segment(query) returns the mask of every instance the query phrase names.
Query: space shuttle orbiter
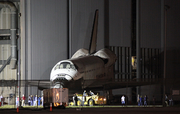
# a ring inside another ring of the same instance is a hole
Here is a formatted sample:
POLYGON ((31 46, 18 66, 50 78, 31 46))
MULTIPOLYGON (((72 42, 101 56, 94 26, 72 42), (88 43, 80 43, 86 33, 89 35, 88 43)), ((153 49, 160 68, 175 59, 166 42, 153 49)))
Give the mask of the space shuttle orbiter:
POLYGON ((100 50, 96 52, 97 33, 98 21, 98 10, 96 10, 95 13, 93 26, 90 43, 89 50, 83 48, 78 50, 71 58, 67 60, 63 60, 57 63, 52 69, 50 75, 51 87, 54 88, 59 88, 64 87, 68 88, 70 85, 73 86, 78 86, 78 85, 88 87, 88 86, 93 84, 94 87, 99 86, 98 83, 93 83, 94 81, 102 79, 111 79, 114 75, 113 70, 113 66, 116 60, 116 55, 110 50, 105 48, 100 50), (86 84, 81 82, 81 80, 85 80, 86 84), (71 84, 74 83, 74 85, 71 84))

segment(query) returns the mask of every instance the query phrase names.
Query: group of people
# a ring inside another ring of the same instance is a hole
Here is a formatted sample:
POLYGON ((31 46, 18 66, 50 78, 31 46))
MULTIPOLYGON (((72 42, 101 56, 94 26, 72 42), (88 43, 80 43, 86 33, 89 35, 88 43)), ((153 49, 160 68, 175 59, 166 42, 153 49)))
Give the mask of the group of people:
MULTIPOLYGON (((137 100, 138 106, 144 106, 142 105, 147 106, 147 104, 148 98, 146 94, 143 98, 142 95, 140 96, 138 93, 137 100)), ((173 101, 172 97, 169 99, 167 95, 165 95, 165 99, 164 102, 165 100, 165 105, 168 106, 172 106, 174 104, 173 101)), ((125 105, 125 98, 124 94, 121 98, 121 104, 124 105, 125 105)), ((152 100, 153 104, 154 106, 155 104, 156 98, 153 96, 152 100)))
POLYGON ((21 103, 22 103, 21 106, 25 106, 25 102, 26 98, 23 93, 22 99, 21 97, 20 100, 18 95, 16 98, 16 106, 20 105, 18 104, 21 103), (21 102, 21 100, 22 100, 22 101, 21 102), (19 103, 19 101, 20 101, 20 102, 19 103))
MULTIPOLYGON (((34 106, 41 105, 42 104, 43 106, 43 96, 41 97, 36 95, 32 96, 34 95, 29 95, 28 100, 28 105, 30 106, 34 106)), ((25 102, 26 98, 23 94, 22 99, 22 101, 21 104, 22 102, 21 106, 25 106, 25 102)), ((17 96, 16 99, 16 106, 20 105, 19 104, 19 96, 17 96)), ((21 97, 20 100, 21 102, 21 97)))
POLYGON ((41 105, 42 104, 43 106, 43 96, 41 97, 36 95, 32 96, 34 95, 29 95, 28 100, 28 105, 30 106, 34 106, 41 105))
POLYGON ((146 94, 144 97, 144 98, 138 94, 137 99, 138 106, 143 106, 141 105, 147 106, 147 102, 148 98, 146 94))
POLYGON ((172 97, 169 99, 167 95, 165 93, 165 102, 166 106, 173 106, 174 105, 172 97))
MULTIPOLYGON (((86 96, 88 96, 88 93, 87 95, 86 90, 84 90, 82 97, 82 105, 84 105, 84 103, 86 100, 86 96)), ((78 96, 77 98, 77 94, 76 92, 73 96, 73 102, 75 106, 77 106, 78 96)), ((91 91, 89 91, 89 95, 91 96, 95 94, 91 91)))

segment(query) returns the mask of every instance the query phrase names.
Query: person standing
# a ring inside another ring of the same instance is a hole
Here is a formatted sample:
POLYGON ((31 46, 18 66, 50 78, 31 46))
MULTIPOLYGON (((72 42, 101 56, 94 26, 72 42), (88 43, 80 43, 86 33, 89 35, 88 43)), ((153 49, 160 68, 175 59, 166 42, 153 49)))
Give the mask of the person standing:
POLYGON ((17 95, 16 100, 16 106, 20 105, 19 104, 19 97, 17 95))
POLYGON ((34 106, 36 106, 38 102, 37 103, 38 99, 36 94, 34 101, 34 106))
POLYGON ((167 107, 168 105, 168 97, 165 93, 165 103, 167 107))
POLYGON ((140 105, 141 107, 142 105, 142 100, 143 100, 141 95, 139 99, 140 105))
POLYGON ((42 105, 43 107, 43 95, 41 98, 42 105))
POLYGON ((125 99, 124 94, 121 98, 121 103, 123 107, 125 104, 125 99))
POLYGON ((169 106, 173 106, 174 103, 173 102, 172 96, 169 100, 169 106))
POLYGON ((140 106, 140 98, 138 93, 137 100, 138 106, 140 106))
POLYGON ((74 106, 77 106, 77 100, 78 102, 77 93, 75 93, 73 97, 73 100, 74 106))
POLYGON ((84 106, 85 100, 86 102, 86 97, 87 95, 86 90, 84 90, 82 100, 83 101, 82 105, 84 106))
POLYGON ((78 96, 77 98, 77 93, 75 93, 75 106, 77 106, 78 96))
POLYGON ((25 106, 25 100, 26 98, 23 93, 22 102, 22 106, 25 106))
POLYGON ((28 100, 28 104, 30 107, 31 103, 31 96, 29 94, 28 100))
POLYGON ((3 104, 4 100, 2 94, 0 97, 1 102, 1 106, 3 106, 3 104))
POLYGON ((144 99, 144 106, 147 106, 147 96, 145 94, 144 99))
POLYGON ((72 98, 73 100, 74 106, 76 106, 75 103, 75 93, 72 98))
POLYGON ((34 95, 33 98, 33 106, 36 106, 36 95, 34 95))
POLYGON ((41 101, 41 97, 39 95, 38 100, 38 106, 39 106, 41 101))
POLYGON ((35 105, 33 103, 33 96, 31 94, 31 100, 30 98, 31 104, 31 106, 35 105))

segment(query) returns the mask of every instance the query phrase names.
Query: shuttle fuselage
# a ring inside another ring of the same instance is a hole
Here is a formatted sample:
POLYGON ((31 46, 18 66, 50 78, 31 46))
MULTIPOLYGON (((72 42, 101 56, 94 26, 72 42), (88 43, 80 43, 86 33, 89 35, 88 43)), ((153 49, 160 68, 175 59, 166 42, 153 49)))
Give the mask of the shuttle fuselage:
POLYGON ((61 82, 60 86, 63 86, 67 83, 65 82, 73 81, 81 79, 86 80, 105 79, 112 78, 112 71, 113 69, 111 68, 114 63, 116 59, 116 57, 114 53, 107 49, 102 49, 104 50, 99 50, 102 52, 98 52, 93 55, 86 56, 82 56, 77 58, 73 58, 68 60, 63 60, 57 63, 53 68, 51 72, 50 79, 54 84, 52 87, 58 87, 56 84, 59 82, 61 82))

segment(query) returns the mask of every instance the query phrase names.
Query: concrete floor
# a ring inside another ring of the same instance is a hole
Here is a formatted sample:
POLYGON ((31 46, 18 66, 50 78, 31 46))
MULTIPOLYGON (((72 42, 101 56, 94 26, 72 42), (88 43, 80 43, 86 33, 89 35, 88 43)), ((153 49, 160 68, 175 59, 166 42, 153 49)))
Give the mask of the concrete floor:
MULTIPOLYGON (((53 109, 51 112, 49 109, 43 110, 45 109, 21 109, 19 110, 19 114, 51 114, 55 114, 59 113, 66 114, 180 114, 180 107, 105 107, 103 108, 75 108, 57 109, 53 109)), ((17 110, 13 109, 8 110, 6 109, 1 109, 0 112, 2 114, 12 114, 17 113, 17 110)))

